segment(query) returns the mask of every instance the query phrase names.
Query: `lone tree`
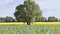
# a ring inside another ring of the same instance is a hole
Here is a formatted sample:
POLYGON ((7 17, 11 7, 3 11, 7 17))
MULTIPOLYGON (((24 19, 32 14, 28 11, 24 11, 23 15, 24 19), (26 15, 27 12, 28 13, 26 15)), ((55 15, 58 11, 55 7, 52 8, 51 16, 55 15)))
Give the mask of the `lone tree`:
POLYGON ((35 18, 43 16, 42 15, 42 13, 39 7, 34 1, 30 0, 25 0, 24 3, 17 6, 15 11, 14 16, 16 17, 17 21, 22 22, 27 22, 27 23, 29 26, 31 22, 35 21, 35 18))

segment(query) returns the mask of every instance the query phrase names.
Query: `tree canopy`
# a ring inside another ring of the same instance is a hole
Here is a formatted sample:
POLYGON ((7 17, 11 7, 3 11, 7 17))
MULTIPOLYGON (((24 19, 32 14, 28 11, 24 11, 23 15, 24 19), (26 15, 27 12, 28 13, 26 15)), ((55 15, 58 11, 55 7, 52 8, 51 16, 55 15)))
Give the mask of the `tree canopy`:
POLYGON ((38 3, 37 5, 34 1, 29 0, 27 1, 25 0, 24 3, 17 6, 15 11, 14 16, 16 17, 17 21, 27 22, 27 24, 29 24, 34 21, 36 21, 34 19, 38 17, 41 17, 42 15, 42 13, 39 6, 38 7, 38 3))

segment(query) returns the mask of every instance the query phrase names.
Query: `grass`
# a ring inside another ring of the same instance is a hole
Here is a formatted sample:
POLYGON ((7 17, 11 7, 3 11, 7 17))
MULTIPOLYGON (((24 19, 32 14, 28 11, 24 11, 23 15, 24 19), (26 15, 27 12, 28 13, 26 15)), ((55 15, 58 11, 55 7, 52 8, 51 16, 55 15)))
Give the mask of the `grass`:
POLYGON ((47 24, 43 25, 32 25, 34 24, 30 25, 23 25, 19 24, 21 25, 0 25, 0 34, 60 34, 60 25, 45 25, 47 24))

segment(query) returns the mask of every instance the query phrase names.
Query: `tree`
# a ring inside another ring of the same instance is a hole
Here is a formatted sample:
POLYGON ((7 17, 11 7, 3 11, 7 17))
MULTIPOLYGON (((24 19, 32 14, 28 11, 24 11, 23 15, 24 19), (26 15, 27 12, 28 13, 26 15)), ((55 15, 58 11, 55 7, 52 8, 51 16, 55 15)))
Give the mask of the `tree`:
POLYGON ((59 19, 57 18, 56 17, 55 22, 59 22, 59 19))
POLYGON ((5 22, 11 22, 16 21, 11 17, 7 16, 6 18, 5 16, 5 22))
POLYGON ((0 22, 4 22, 5 20, 5 18, 1 17, 0 18, 0 22))
POLYGON ((42 13, 38 5, 33 1, 29 0, 25 0, 24 3, 25 4, 21 4, 17 6, 15 11, 14 16, 16 17, 17 21, 22 22, 20 21, 24 22, 28 22, 27 23, 29 26, 31 22, 33 22, 36 17, 41 17, 42 15, 42 13))
POLYGON ((57 22, 58 20, 58 18, 56 18, 53 16, 49 17, 48 16, 48 21, 51 22, 57 22))
POLYGON ((45 17, 41 17, 40 20, 40 22, 46 22, 46 18, 45 17))
POLYGON ((38 22, 46 22, 46 18, 44 17, 39 17, 38 19, 37 17, 35 21, 38 22))
POLYGON ((58 21, 60 22, 60 18, 58 21))

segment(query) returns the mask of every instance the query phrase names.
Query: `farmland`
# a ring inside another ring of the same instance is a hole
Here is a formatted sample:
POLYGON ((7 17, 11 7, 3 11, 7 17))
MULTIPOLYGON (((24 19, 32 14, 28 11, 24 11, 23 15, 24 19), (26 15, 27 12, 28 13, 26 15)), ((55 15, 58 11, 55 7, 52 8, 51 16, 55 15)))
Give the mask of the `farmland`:
POLYGON ((44 24, 46 25, 42 25, 40 24, 41 25, 37 24, 39 25, 35 24, 27 25, 26 24, 22 25, 23 24, 17 25, 11 25, 13 24, 7 25, 1 25, 0 23, 0 34, 60 34, 60 25, 55 24, 57 25, 50 25, 46 24, 48 25, 44 24))
MULTIPOLYGON (((37 24, 42 25, 48 24, 51 25, 49 24, 53 25, 60 24, 60 22, 31 22, 31 24, 35 24, 39 25, 37 24)), ((25 22, 0 22, 0 25, 5 25, 10 24, 8 25, 12 24, 17 25, 24 24, 28 24, 25 22)))

